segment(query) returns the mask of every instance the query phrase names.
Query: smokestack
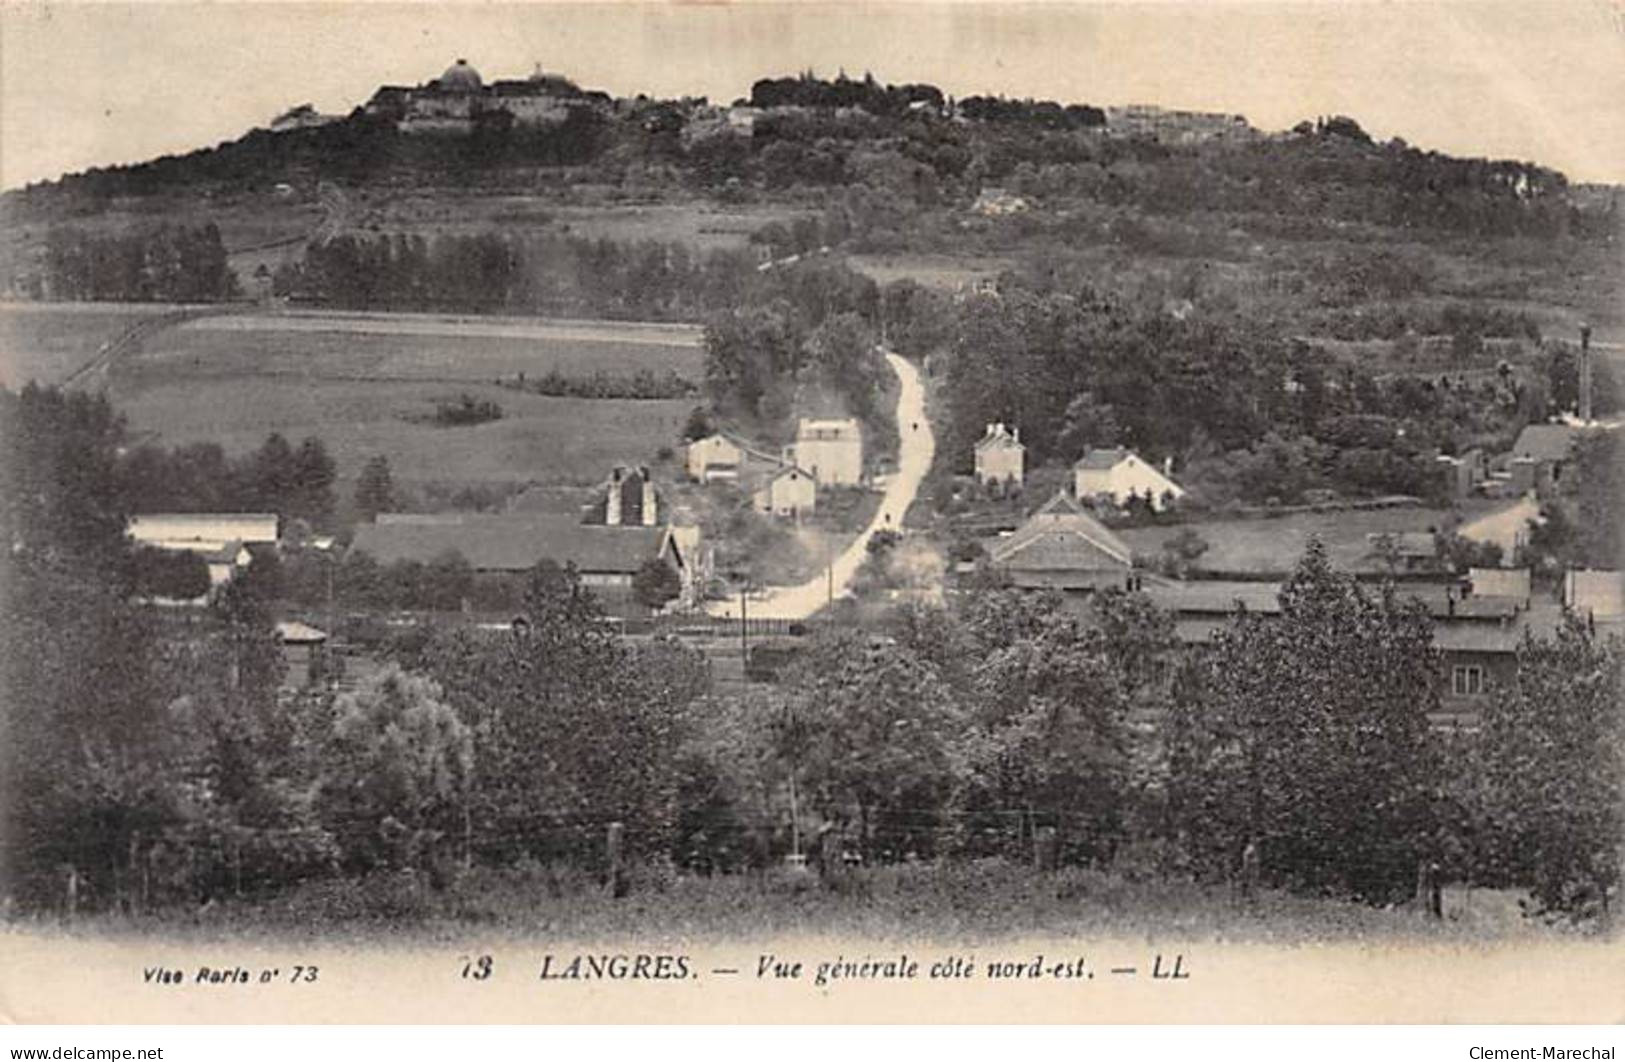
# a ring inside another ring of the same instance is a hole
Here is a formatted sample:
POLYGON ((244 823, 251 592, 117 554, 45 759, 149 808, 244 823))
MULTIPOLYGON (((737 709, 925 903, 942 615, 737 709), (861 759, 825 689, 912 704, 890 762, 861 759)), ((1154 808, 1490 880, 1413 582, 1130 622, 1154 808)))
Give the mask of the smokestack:
POLYGON ((1590 351, 1591 328, 1588 323, 1580 326, 1581 344, 1579 367, 1579 417, 1582 422, 1589 424, 1592 419, 1592 367, 1590 351))

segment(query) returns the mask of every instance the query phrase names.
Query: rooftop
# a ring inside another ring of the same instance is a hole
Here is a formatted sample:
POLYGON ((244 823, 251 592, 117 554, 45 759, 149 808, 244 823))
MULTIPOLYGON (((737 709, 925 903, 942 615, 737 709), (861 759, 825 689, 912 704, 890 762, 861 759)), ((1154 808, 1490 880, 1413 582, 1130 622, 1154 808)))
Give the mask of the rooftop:
POLYGON ((1559 461, 1569 458, 1579 428, 1564 424, 1532 424, 1525 427, 1519 435, 1512 450, 1515 457, 1525 457, 1540 461, 1559 461))
POLYGON ((1131 551, 1123 541, 1064 493, 1059 493, 1040 508, 1010 536, 995 543, 990 550, 992 563, 1030 570, 1093 570, 1103 568, 1126 568, 1132 565, 1131 551))
POLYGON ((1093 448, 1074 464, 1074 468, 1093 470, 1109 470, 1130 456, 1131 452, 1126 448, 1119 447, 1115 448, 1093 448))
POLYGON ((428 562, 449 554, 460 554, 478 571, 523 572, 547 558, 561 564, 571 564, 584 573, 632 573, 660 551, 666 529, 659 527, 590 525, 581 523, 578 515, 551 513, 516 513, 512 514, 454 514, 423 517, 415 514, 382 514, 376 523, 358 528, 353 546, 384 564, 406 561, 428 562))

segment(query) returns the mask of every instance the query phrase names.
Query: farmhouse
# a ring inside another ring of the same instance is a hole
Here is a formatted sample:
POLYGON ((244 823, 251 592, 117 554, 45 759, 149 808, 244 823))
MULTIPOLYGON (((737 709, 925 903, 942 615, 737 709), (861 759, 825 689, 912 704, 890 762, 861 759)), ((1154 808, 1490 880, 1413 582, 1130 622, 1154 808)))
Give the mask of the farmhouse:
POLYGON ((743 439, 730 433, 721 432, 689 443, 685 467, 691 479, 701 483, 734 482, 745 490, 760 477, 775 473, 785 462, 777 456, 759 450, 743 439))
POLYGON ((1007 537, 997 541, 989 550, 991 566, 1004 573, 1015 587, 1032 589, 1047 588, 1086 592, 1091 590, 1126 586, 1133 569, 1130 548, 1075 501, 1059 493, 1007 537))
POLYGON ((799 420, 796 441, 786 449, 785 461, 811 472, 819 486, 856 485, 862 480, 863 468, 862 432, 856 419, 803 419, 799 420))
POLYGON ((811 473, 792 465, 787 465, 765 479, 752 496, 754 506, 759 512, 779 516, 798 516, 812 513, 816 505, 816 482, 811 473))
POLYGON ((662 559, 678 574, 684 600, 693 601, 703 589, 697 530, 681 534, 669 526, 589 524, 570 514, 380 514, 374 523, 358 528, 352 548, 385 565, 407 560, 425 564, 452 553, 466 558, 480 581, 519 580, 544 559, 576 568, 583 584, 601 595, 608 605, 631 599, 633 575, 650 559, 662 559))
POLYGON ((984 485, 993 483, 1019 485, 1023 482, 1025 446, 1019 441, 1019 430, 1001 423, 988 424, 983 436, 976 444, 974 450, 974 467, 976 479, 984 485))
POLYGON ((1152 508, 1159 512, 1185 495, 1186 491, 1168 476, 1171 462, 1165 462, 1165 469, 1161 472, 1129 449, 1120 448, 1094 448, 1073 465, 1074 495, 1080 499, 1103 498, 1122 508, 1133 497, 1147 498, 1152 508))
POLYGON ((720 432, 689 443, 686 456, 686 465, 688 476, 697 482, 710 482, 720 480, 737 480, 746 449, 743 445, 720 432))

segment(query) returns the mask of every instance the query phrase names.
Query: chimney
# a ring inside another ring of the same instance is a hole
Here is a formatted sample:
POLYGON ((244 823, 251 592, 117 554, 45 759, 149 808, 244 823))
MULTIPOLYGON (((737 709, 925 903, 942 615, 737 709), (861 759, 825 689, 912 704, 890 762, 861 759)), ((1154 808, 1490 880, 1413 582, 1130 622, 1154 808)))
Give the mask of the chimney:
POLYGON ((1172 468, 1172 458, 1170 454, 1164 458, 1163 467, 1163 475, 1166 477, 1171 478, 1172 468))
POLYGON ((605 514, 605 524, 611 526, 619 526, 622 522, 622 495, 621 486, 623 470, 617 466, 612 471, 607 487, 607 496, 605 514))
POLYGON ((649 476, 645 474, 642 479, 641 488, 642 492, 641 507, 642 525, 647 526, 653 526, 657 524, 657 502, 655 489, 649 476))
POLYGON ((1589 324, 1582 324, 1580 328, 1581 340, 1579 367, 1579 418, 1584 423, 1589 424, 1592 419, 1592 392, 1593 388, 1590 346, 1591 328, 1589 324))

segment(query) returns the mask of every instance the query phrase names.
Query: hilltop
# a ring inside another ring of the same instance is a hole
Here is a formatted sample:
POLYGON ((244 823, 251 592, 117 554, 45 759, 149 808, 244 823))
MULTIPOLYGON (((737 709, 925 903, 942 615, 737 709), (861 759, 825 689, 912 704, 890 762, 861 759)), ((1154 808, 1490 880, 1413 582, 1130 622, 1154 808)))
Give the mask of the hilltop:
MULTIPOLYGON (((1619 223, 1613 190, 1573 187, 1561 173, 1529 162, 1454 158, 1367 136, 1353 118, 1335 116, 1306 121, 1287 133, 1265 134, 1235 115, 975 96, 953 99, 933 86, 806 76, 760 80, 739 100, 615 98, 539 71, 527 78, 487 82, 462 59, 440 76, 415 86, 383 86, 347 115, 322 115, 302 105, 228 143, 134 165, 95 169, 7 194, 0 202, 9 238, 0 253, 5 288, 27 297, 43 294, 51 227, 131 229, 163 219, 216 223, 240 273, 279 258, 245 255, 346 232, 440 232, 452 225, 500 227, 507 232, 570 228, 569 210, 684 206, 749 220, 723 229, 755 236, 781 254, 828 244, 861 255, 934 254, 997 256, 1036 246, 1116 245, 1135 254, 1237 263, 1280 243, 1428 243, 1489 239, 1594 244, 1614 239, 1619 223), (791 229, 806 214, 819 228, 791 229)), ((589 217, 582 232, 616 239, 674 235, 660 228, 601 231, 589 217)), ((692 247, 712 244, 702 223, 674 234, 692 247)))

